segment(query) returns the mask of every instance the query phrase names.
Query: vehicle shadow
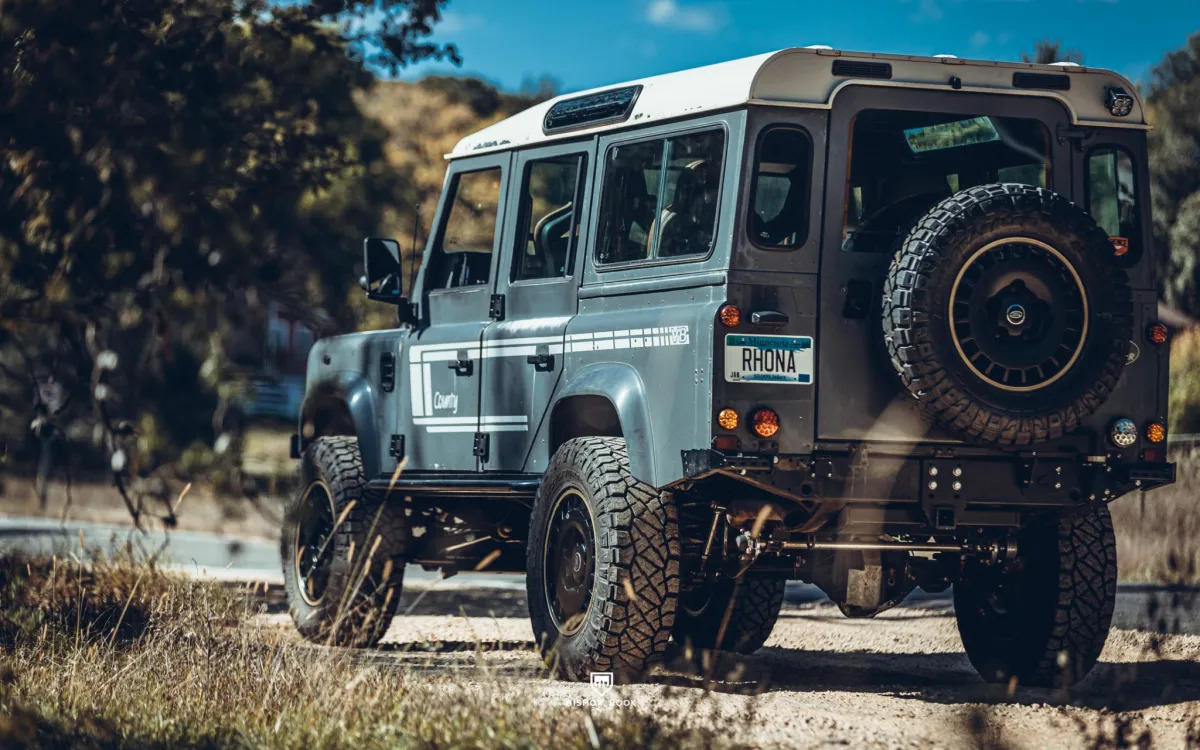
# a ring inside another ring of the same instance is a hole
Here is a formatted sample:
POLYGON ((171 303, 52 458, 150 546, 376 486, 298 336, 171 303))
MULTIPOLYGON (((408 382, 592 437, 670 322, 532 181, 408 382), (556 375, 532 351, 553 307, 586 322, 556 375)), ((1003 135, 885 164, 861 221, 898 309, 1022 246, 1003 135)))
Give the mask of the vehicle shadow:
MULTIPOLYGON (((1200 701, 1200 661, 1160 659, 1148 651, 1141 661, 1129 663, 1101 662, 1083 682, 1068 691, 988 684, 979 678, 963 652, 920 653, 836 652, 767 647, 749 656, 703 651, 689 657, 675 644, 667 653, 666 664, 645 679, 646 683, 680 688, 748 695, 777 692, 845 691, 884 694, 904 699, 946 704, 1050 704, 1122 711, 1200 701)), ((384 643, 363 655, 378 664, 393 663, 431 673, 487 668, 492 675, 537 678, 545 674, 532 639, 491 638, 474 640, 442 639, 427 634, 384 643), (475 657, 487 655, 486 667, 475 657)), ((528 618, 524 591, 474 587, 442 588, 435 587, 405 590, 397 615, 464 616, 482 618, 528 618)), ((945 601, 928 601, 906 606, 905 619, 945 618, 948 609, 945 601)), ((788 619, 815 623, 830 622, 829 613, 803 606, 789 608, 788 619)), ((842 626, 878 627, 877 621, 836 619, 842 626)))
POLYGON ((1181 660, 1152 660, 1130 663, 1099 663, 1085 680, 1069 690, 1036 688, 990 684, 979 678, 963 653, 934 654, 812 651, 767 647, 749 656, 700 651, 689 659, 677 647, 671 655, 667 669, 648 678, 650 682, 684 688, 706 689, 718 692, 751 695, 775 692, 798 692, 838 690, 884 694, 897 698, 944 704, 1048 704, 1125 711, 1200 701, 1200 662, 1181 660))
MULTIPOLYGON (((520 590, 495 589, 478 587, 449 587, 445 588, 427 587, 417 588, 404 588, 398 605, 397 616, 414 615, 455 615, 471 617, 509 617, 524 618, 528 617, 525 592, 520 590)), ((256 600, 266 614, 284 614, 288 612, 287 598, 282 586, 272 585, 256 592, 256 600)))

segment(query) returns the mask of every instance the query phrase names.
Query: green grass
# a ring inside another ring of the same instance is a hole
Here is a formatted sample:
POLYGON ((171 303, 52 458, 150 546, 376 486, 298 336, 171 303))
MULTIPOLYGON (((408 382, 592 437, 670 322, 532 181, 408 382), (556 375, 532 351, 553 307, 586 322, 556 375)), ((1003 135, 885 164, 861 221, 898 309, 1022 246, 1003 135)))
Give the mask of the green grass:
POLYGON ((381 747, 554 747, 558 748, 724 746, 737 729, 699 722, 688 715, 658 716, 633 708, 591 710, 540 703, 511 679, 475 667, 448 673, 381 658, 369 662, 352 652, 297 643, 288 631, 254 625, 255 604, 216 584, 186 579, 131 561, 41 564, 0 557, 0 747, 176 748, 181 747, 352 748, 381 747))

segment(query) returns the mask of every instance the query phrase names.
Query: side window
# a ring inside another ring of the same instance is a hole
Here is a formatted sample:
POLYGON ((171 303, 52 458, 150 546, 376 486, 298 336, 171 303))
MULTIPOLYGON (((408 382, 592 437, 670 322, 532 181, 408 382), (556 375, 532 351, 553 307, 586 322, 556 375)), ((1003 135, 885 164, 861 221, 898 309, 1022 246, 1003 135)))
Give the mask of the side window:
POLYGON ((711 250, 714 239, 725 139, 723 131, 703 132, 616 146, 609 150, 606 160, 596 257, 597 264, 606 264, 705 255, 711 250))
POLYGON ((426 289, 432 290, 488 284, 497 223, 502 169, 496 167, 479 171, 462 173, 455 178, 451 186, 453 194, 435 255, 426 280, 426 289))
POLYGON ((522 182, 521 205, 516 246, 513 257, 511 280, 516 281, 562 277, 571 274, 571 263, 578 234, 579 216, 578 207, 585 156, 576 154, 556 157, 530 162, 526 167, 522 182))
POLYGON ((1112 237, 1119 256, 1124 255, 1133 263, 1140 255, 1140 242, 1134 164, 1128 152, 1117 147, 1101 147, 1089 153, 1087 165, 1088 193, 1088 211, 1099 225, 1112 237))
POLYGON ((790 127, 771 127, 760 137, 754 167, 748 227, 751 240, 761 247, 782 249, 800 247, 807 238, 809 210, 808 197, 810 180, 811 142, 803 131, 790 127))

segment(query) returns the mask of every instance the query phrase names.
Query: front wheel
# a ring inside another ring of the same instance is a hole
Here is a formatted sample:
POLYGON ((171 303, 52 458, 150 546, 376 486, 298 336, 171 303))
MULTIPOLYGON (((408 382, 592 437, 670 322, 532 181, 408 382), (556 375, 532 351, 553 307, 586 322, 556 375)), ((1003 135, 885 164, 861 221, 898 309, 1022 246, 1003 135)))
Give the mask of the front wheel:
POLYGON ((611 672, 626 679, 640 675, 660 659, 670 640, 679 588, 679 549, 676 509, 669 496, 631 477, 625 441, 621 438, 591 437, 568 440, 555 452, 546 471, 533 508, 527 558, 527 592, 533 630, 546 664, 565 679, 586 680, 592 672, 611 672))
POLYGON ((1116 545, 1109 508, 1102 506, 1062 515, 1054 521, 1026 529, 1018 537, 1018 560, 1003 569, 973 562, 953 589, 959 633, 970 661, 985 680, 1006 683, 1015 678, 1018 684, 1043 687, 1070 686, 1084 677, 1096 664, 1109 632, 1115 604, 1117 576, 1116 545))
POLYGON ((318 437, 306 451, 302 461, 300 489, 286 509, 281 538, 281 555, 289 609, 299 633, 309 640, 343 646, 375 646, 384 635, 398 606, 402 582, 407 525, 402 505, 390 503, 367 491, 357 439, 350 436, 318 437))
POLYGON ((687 593, 681 597, 676 619, 675 640, 684 646, 702 649, 717 649, 740 654, 750 654, 762 647, 772 631, 780 613, 786 586, 786 578, 775 576, 760 576, 715 582, 687 593))

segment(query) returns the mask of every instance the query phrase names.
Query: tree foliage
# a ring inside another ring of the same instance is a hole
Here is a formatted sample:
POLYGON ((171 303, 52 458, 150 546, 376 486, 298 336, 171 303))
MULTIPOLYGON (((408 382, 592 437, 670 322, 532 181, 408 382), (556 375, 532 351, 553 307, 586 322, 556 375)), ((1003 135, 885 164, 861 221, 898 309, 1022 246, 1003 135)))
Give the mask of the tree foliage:
POLYGON ((1058 62, 1070 62, 1082 65, 1083 55, 1079 50, 1065 48, 1061 41, 1045 38, 1036 42, 1032 53, 1022 51, 1021 58, 1023 62, 1047 65, 1058 62))
POLYGON ((298 309, 352 327, 346 299, 361 236, 377 228, 383 207, 403 197, 404 183, 386 164, 384 127, 362 113, 354 94, 374 82, 365 65, 394 69, 429 56, 457 59, 455 48, 427 41, 444 0, 319 0, 287 4, 255 0, 0 0, 0 101, 6 109, 0 144, 0 419, 27 419, 32 408, 37 430, 74 429, 67 437, 104 445, 117 479, 140 476, 197 446, 228 445, 226 411, 232 397, 228 348, 235 332, 267 297, 289 301, 298 309))
POLYGON ((1155 242, 1164 252, 1166 262, 1162 268, 1163 292, 1167 302, 1194 317, 1200 316, 1200 264, 1197 257, 1200 252, 1200 33, 1192 35, 1184 47, 1171 53, 1151 71, 1145 94, 1154 129, 1149 133, 1150 165, 1154 201, 1153 224, 1155 242))

